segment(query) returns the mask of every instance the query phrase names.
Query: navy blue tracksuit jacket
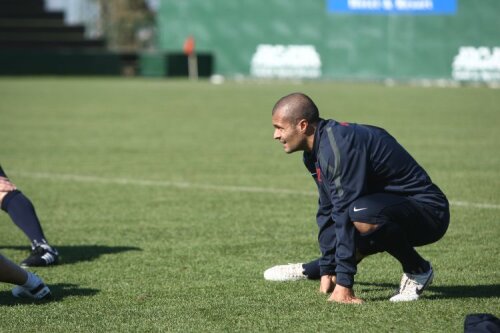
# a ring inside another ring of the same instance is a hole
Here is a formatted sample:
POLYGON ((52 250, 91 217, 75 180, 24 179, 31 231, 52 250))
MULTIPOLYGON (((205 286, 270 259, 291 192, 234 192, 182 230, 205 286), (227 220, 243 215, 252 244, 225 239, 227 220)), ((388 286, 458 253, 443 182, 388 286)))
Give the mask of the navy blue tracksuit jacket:
POLYGON ((316 219, 319 229, 318 239, 322 256, 320 261, 321 275, 336 274, 338 284, 345 286, 352 286, 356 269, 355 253, 356 247, 355 240, 356 230, 349 216, 349 207, 355 200, 368 194, 381 193, 390 193, 410 197, 419 203, 441 209, 446 209, 448 204, 447 199, 437 186, 433 184, 427 173, 395 139, 383 129, 376 127, 321 119, 316 130, 313 151, 304 153, 304 163, 313 176, 318 186, 319 196, 319 206, 316 219))

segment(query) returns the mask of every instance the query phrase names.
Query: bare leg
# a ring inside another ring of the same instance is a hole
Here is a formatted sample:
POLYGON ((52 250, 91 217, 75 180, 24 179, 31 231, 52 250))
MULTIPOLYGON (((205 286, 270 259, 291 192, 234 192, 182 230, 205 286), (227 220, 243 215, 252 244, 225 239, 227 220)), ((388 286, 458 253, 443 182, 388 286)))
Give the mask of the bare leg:
POLYGON ((17 285, 21 285, 25 284, 28 278, 28 273, 23 269, 0 254, 0 282, 4 282, 13 284, 17 285))

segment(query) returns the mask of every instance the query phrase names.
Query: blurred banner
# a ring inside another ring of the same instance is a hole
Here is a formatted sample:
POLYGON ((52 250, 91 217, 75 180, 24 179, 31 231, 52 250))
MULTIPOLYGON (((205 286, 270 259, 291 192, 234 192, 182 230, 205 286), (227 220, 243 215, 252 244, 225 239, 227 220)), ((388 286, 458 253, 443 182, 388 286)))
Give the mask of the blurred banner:
POLYGON ((336 13, 361 14, 396 14, 427 15, 448 15, 456 13, 456 0, 327 0, 327 8, 329 12, 336 13))

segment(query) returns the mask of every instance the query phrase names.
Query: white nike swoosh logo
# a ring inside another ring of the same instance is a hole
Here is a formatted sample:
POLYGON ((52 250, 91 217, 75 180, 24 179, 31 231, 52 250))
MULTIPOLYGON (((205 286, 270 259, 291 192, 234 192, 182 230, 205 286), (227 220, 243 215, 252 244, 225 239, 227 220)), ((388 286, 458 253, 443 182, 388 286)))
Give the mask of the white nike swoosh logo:
POLYGON ((363 211, 361 210, 365 210, 368 208, 358 208, 354 207, 353 210, 354 212, 363 211))

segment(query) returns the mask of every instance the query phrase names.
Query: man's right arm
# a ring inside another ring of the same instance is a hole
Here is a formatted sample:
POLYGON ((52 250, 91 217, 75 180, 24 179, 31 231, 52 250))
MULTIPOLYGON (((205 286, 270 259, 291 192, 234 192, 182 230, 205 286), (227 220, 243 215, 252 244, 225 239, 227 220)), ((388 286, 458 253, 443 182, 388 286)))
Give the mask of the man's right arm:
POLYGON ((318 201, 318 208, 316 216, 316 221, 319 229, 318 240, 320 251, 322 255, 320 262, 320 267, 321 275, 335 275, 335 267, 334 262, 335 258, 336 238, 334 222, 332 218, 332 213, 333 205, 327 190, 322 182, 321 172, 313 156, 306 153, 304 156, 304 163, 314 180, 317 187, 319 196, 318 201))
POLYGON ((331 265, 335 258, 336 238, 334 222, 332 218, 332 212, 333 206, 328 194, 318 179, 315 179, 318 189, 319 196, 318 205, 318 210, 316 216, 316 221, 319 229, 318 236, 318 241, 322 257, 320 260, 320 267, 321 275, 335 275, 335 265, 331 265))

